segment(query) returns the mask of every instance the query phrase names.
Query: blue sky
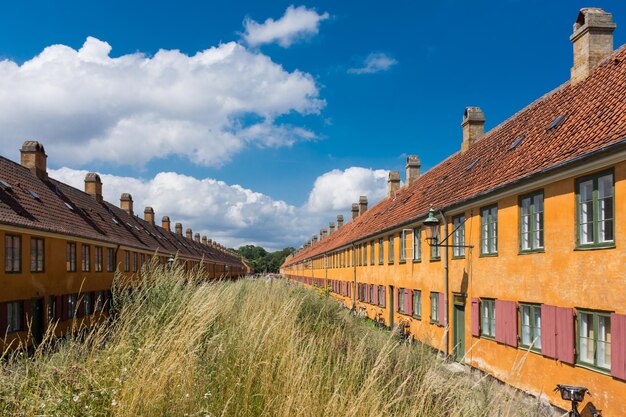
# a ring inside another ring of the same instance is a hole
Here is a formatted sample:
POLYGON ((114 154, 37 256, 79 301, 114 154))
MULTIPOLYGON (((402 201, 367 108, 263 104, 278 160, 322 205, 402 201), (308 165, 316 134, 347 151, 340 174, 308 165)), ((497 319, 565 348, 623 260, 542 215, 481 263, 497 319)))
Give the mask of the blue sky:
MULTIPOLYGON (((0 138, 4 156, 17 160, 19 143, 28 137, 42 141, 48 150, 49 164, 56 176, 79 186, 86 169, 109 175, 111 201, 125 185, 135 193, 137 204, 151 205, 206 233, 228 244, 257 243, 272 248, 300 244, 340 213, 348 214, 349 203, 365 192, 373 203, 384 194, 386 170, 404 170, 405 154, 419 154, 424 171, 461 148, 461 118, 465 105, 481 106, 486 115, 486 130, 491 129, 537 98, 568 80, 573 51, 569 38, 579 8, 591 5, 580 1, 423 2, 319 1, 308 3, 240 1, 219 2, 37 1, 0 4, 0 59, 15 65, 4 70, 20 79, 0 84, 13 103, 0 138), (179 205, 183 194, 162 198, 164 180, 157 175, 167 172, 178 174, 170 182, 178 193, 188 193, 205 203, 179 205), (208 64, 191 64, 189 57, 214 47, 219 56, 230 54, 218 71, 208 64), (79 59, 58 48, 43 56, 44 48, 59 44, 80 51, 89 36, 95 38, 79 59), (151 62, 151 70, 143 67, 161 50, 180 50, 180 54, 151 62), (128 57, 112 71, 109 58, 128 57), (250 91, 267 83, 266 92, 250 91), (126 152, 115 147, 135 143, 126 152), (163 146, 164 151, 145 149, 163 146)), ((596 1, 592 5, 611 12, 616 23, 615 48, 626 43, 626 3, 622 1, 596 1)))

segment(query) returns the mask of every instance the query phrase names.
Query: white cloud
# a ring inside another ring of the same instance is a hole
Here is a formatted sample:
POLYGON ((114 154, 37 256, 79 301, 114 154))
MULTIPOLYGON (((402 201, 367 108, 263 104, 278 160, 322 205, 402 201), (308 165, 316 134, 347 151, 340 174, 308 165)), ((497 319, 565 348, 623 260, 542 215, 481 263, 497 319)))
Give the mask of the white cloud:
POLYGON ((177 50, 161 50, 151 57, 139 53, 110 57, 111 45, 90 36, 78 51, 63 45, 48 46, 38 55, 21 65, 9 60, 0 61, 0 143, 4 149, 18 149, 24 139, 39 139, 62 163, 83 165, 95 161, 112 162, 118 164, 140 166, 155 158, 178 155, 200 165, 219 166, 227 162, 246 146, 288 146, 296 141, 312 139, 316 134, 304 128, 275 122, 278 117, 291 113, 318 114, 325 104, 311 75, 298 71, 288 72, 265 55, 253 52, 234 42, 219 45, 189 56, 177 50))
POLYGON ((251 46, 256 46, 276 42, 282 47, 287 48, 297 41, 309 38, 315 35, 319 32, 319 28, 320 22, 329 18, 329 13, 318 14, 314 9, 308 9, 304 6, 295 7, 292 5, 286 9, 285 13, 280 19, 276 20, 269 18, 262 23, 257 22, 248 18, 244 19, 244 24, 245 32, 242 36, 246 43, 251 46))
MULTIPOLYGON (((360 195, 368 195, 370 207, 385 195, 387 171, 352 167, 343 171, 335 170, 324 174, 316 180, 307 203, 298 207, 237 185, 230 185, 214 179, 200 179, 172 172, 160 172, 152 178, 142 179, 101 174, 104 199, 118 205, 121 193, 127 192, 132 194, 136 214, 142 215, 144 206, 154 207, 158 222, 164 214, 170 216, 172 222, 181 222, 184 226, 230 247, 237 247, 244 244, 258 244, 272 251, 289 246, 298 247, 324 227, 328 227, 328 221, 334 221, 337 214, 343 214, 347 222, 352 202, 357 202, 360 195)), ((51 177, 83 190, 86 171, 64 168, 48 171, 51 177)))
POLYGON ((348 69, 348 73, 355 74, 369 74, 386 71, 390 69, 393 66, 397 64, 397 60, 383 53, 370 53, 366 58, 363 63, 361 67, 348 69))

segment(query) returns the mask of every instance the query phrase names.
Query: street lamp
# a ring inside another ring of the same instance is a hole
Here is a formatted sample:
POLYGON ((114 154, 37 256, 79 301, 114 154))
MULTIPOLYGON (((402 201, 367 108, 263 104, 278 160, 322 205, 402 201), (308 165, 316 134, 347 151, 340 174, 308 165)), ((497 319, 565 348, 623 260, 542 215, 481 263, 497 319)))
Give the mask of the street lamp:
POLYGON ((439 225, 440 221, 435 217, 435 212, 432 205, 428 213, 428 217, 423 221, 423 225, 426 226, 426 240, 430 246, 439 246, 439 229, 440 231, 439 225))

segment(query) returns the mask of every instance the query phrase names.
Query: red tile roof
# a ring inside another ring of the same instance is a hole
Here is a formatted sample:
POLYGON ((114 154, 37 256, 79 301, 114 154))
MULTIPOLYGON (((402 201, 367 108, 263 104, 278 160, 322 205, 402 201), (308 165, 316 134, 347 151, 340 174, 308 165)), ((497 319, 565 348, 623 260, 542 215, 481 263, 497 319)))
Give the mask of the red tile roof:
POLYGON ((425 173, 411 184, 399 190, 394 198, 385 198, 364 214, 316 244, 301 250, 285 261, 286 265, 320 255, 381 232, 423 218, 431 205, 445 209, 493 192, 588 158, 595 154, 626 146, 626 44, 602 62, 587 79, 575 85, 568 82, 531 104, 486 134, 465 153, 457 152, 425 173), (547 129, 561 114, 566 116, 554 129, 547 129), (525 138, 511 150, 511 145, 521 136, 525 138))
POLYGON ((163 254, 174 254, 199 259, 203 257, 208 261, 238 266, 242 266, 241 260, 237 256, 186 238, 152 224, 136 216, 132 216, 123 210, 105 201, 99 202, 84 192, 53 179, 41 180, 28 169, 12 161, 0 156, 0 179, 11 187, 8 191, 0 187, 0 224, 4 224, 104 242, 123 245, 153 252, 157 250, 163 254))

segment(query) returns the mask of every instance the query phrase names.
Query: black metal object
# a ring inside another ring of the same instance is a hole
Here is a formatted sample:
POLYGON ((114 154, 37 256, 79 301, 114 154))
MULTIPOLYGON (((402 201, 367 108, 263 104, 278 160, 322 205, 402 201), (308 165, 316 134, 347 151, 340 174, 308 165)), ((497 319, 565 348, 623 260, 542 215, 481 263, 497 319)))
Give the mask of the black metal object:
POLYGON ((584 400, 585 394, 589 394, 591 397, 591 394, 586 387, 561 384, 557 384, 556 389, 555 387, 554 392, 559 391, 563 400, 567 400, 572 402, 572 408, 569 413, 569 416, 576 417, 580 417, 580 414, 578 410, 578 403, 584 400))

